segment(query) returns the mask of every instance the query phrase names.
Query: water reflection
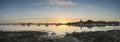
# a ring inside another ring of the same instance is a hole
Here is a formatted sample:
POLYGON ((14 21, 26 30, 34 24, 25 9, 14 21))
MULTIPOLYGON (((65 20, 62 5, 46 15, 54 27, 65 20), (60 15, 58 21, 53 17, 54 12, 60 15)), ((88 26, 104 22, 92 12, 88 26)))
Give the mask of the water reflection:
POLYGON ((77 26, 63 25, 38 25, 40 26, 36 25, 23 25, 25 26, 17 25, 0 25, 0 31, 44 31, 53 32, 57 34, 55 35, 64 35, 66 33, 78 32, 89 31, 99 31, 112 30, 120 30, 120 26, 99 26, 101 27, 97 26, 77 26))

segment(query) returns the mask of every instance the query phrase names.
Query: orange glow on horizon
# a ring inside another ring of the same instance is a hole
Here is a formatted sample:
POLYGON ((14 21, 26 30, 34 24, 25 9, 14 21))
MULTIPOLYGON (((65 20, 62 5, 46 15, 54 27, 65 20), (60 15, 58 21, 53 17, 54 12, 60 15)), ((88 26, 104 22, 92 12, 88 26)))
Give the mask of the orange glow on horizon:
POLYGON ((67 19, 57 18, 59 19, 56 19, 58 23, 66 23, 70 21, 67 19))
POLYGON ((65 23, 72 22, 76 22, 80 20, 79 18, 42 18, 44 19, 35 18, 37 19, 33 18, 34 19, 31 18, 29 19, 17 20, 15 20, 16 22, 21 23, 65 23))
POLYGON ((75 22, 80 20, 76 18, 51 18, 51 20, 50 18, 48 22, 51 23, 62 23, 75 22))

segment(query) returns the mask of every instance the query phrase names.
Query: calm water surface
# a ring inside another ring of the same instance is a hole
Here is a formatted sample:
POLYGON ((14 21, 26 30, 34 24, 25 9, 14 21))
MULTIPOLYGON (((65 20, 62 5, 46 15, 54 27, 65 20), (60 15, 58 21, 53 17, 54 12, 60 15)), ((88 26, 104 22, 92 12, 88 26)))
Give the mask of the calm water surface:
POLYGON ((93 28, 84 27, 80 28, 82 27, 71 26, 63 25, 58 26, 52 25, 47 26, 43 25, 38 26, 36 25, 27 26, 15 25, 0 25, 0 31, 44 31, 53 32, 57 34, 55 35, 64 35, 66 33, 76 32, 80 32, 93 31, 100 31, 113 30, 120 30, 120 26, 113 26, 99 27, 91 27, 93 28))

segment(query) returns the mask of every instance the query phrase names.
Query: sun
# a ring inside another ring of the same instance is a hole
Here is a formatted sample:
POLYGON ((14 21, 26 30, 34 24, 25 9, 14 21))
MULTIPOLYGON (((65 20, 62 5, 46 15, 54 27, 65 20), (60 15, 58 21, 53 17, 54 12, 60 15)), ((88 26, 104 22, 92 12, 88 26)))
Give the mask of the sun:
POLYGON ((57 22, 61 23, 68 23, 70 21, 64 20, 61 20, 57 22))
POLYGON ((58 23, 68 23, 70 21, 68 19, 64 18, 58 18, 56 19, 58 23))
POLYGON ((70 21, 68 19, 64 18, 51 18, 53 19, 49 19, 49 23, 68 23, 70 21))

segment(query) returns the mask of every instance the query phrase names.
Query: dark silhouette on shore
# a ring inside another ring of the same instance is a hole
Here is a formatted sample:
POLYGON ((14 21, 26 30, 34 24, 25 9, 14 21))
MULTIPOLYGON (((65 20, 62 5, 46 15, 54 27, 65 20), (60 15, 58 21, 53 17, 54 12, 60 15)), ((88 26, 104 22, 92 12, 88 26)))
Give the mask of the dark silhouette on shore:
POLYGON ((116 21, 107 22, 105 21, 95 21, 91 20, 83 21, 81 20, 77 22, 70 22, 65 24, 71 26, 86 27, 90 28, 93 27, 99 27, 112 26, 119 26, 120 24, 120 22, 116 21))
POLYGON ((82 20, 81 18, 80 21, 76 22, 72 22, 64 23, 6 23, 0 24, 1 25, 20 25, 24 26, 37 25, 37 26, 44 25, 47 27, 50 25, 56 25, 54 26, 64 25, 73 26, 82 27, 80 28, 85 27, 91 28, 94 27, 99 27, 112 26, 119 26, 120 24, 120 22, 116 21, 112 21, 108 22, 104 21, 95 21, 91 20, 83 21, 82 20))

